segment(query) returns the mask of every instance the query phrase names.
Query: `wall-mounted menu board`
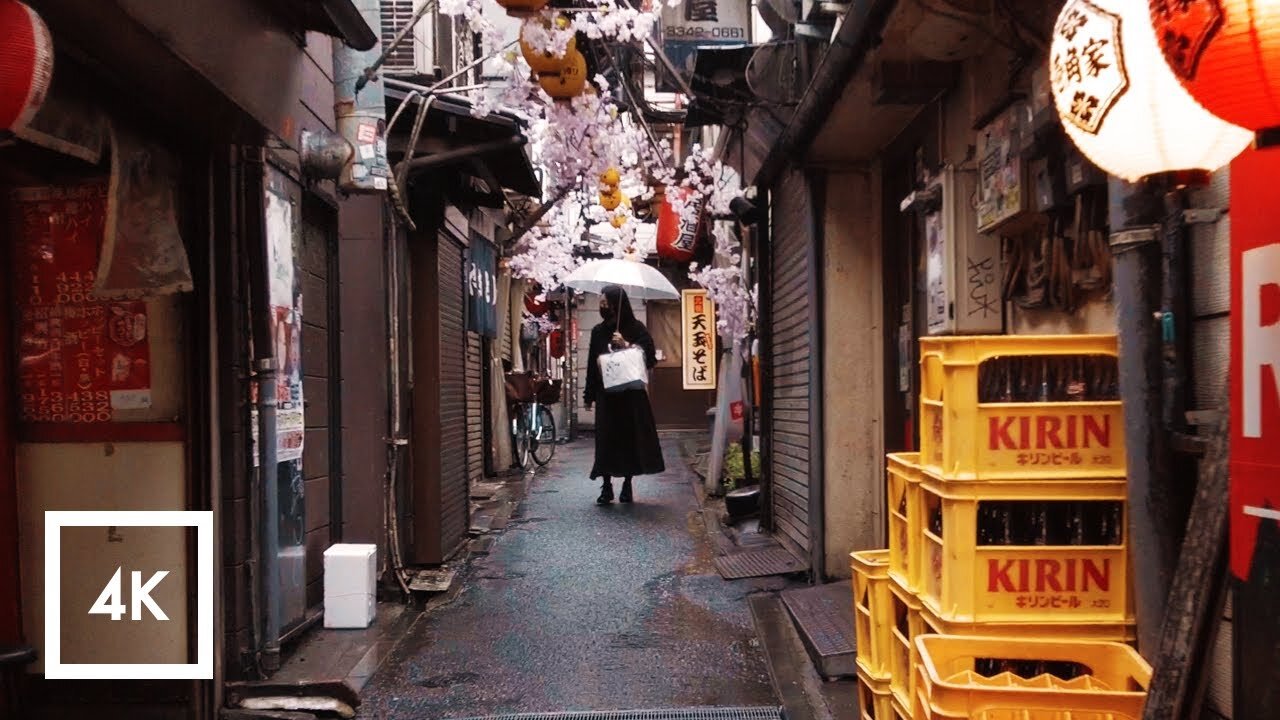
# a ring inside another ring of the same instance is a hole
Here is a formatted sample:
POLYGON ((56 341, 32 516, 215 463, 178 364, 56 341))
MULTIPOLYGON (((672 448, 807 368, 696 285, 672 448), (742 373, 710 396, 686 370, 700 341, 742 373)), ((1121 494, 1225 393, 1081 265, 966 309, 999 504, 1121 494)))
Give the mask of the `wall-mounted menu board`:
POLYGON ((151 361, 145 301, 104 301, 94 296, 93 289, 106 215, 108 186, 105 180, 76 185, 24 188, 11 193, 9 218, 14 231, 13 266, 17 329, 20 418, 27 423, 110 423, 114 411, 151 407, 151 361))

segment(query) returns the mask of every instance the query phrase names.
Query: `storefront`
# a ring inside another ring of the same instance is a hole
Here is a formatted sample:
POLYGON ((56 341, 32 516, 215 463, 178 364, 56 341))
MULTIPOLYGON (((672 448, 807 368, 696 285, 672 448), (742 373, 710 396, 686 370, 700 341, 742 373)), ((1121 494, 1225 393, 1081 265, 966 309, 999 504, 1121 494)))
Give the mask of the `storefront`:
POLYGON ((260 597, 248 569, 256 557, 254 455, 251 450, 248 269, 273 220, 290 217, 281 245, 295 270, 273 322, 276 351, 287 370, 284 389, 297 423, 288 427, 295 455, 280 527, 292 542, 297 592, 287 599, 288 634, 304 628, 319 595, 319 554, 334 538, 328 481, 340 461, 330 453, 336 401, 302 411, 304 399, 326 398, 335 381, 333 312, 336 203, 323 182, 304 193, 297 162, 268 157, 262 146, 297 147, 301 131, 327 128, 305 105, 332 108, 332 86, 321 74, 337 29, 324 18, 265 14, 251 1, 169 6, 29 0, 49 29, 56 54, 51 92, 30 123, 0 143, 0 211, 12 241, 6 248, 3 368, 14 392, 6 397, 0 436, 0 565, 16 580, 0 590, 0 642, 32 645, 37 656, 20 684, 21 718, 97 716, 211 717, 221 703, 222 682, 261 676, 266 647, 283 639, 263 635, 260 597), (44 679, 44 512, 54 510, 213 510, 216 569, 197 568, 195 536, 179 528, 115 527, 63 533, 62 572, 78 582, 61 582, 61 662, 189 663, 197 647, 213 645, 214 681, 56 681, 44 679), (72 609, 89 607, 117 568, 169 571, 151 595, 170 619, 121 623, 72 609), (224 617, 213 637, 197 637, 196 596, 211 591, 224 617), (306 86, 251 85, 248 78, 289 77, 296 64, 306 86), (254 56, 222 53, 248 36, 264 38, 254 56), (213 575, 212 589, 196 581, 200 570, 213 575), (292 39, 313 30, 306 49, 292 39), (300 314, 303 295, 309 296, 307 324, 300 314))

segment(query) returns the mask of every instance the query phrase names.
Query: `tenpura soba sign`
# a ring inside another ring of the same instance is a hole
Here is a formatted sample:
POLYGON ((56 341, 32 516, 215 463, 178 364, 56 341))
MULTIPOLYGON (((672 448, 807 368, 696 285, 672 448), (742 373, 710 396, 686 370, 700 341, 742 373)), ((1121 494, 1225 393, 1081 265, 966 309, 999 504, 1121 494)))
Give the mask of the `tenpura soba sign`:
MULTIPOLYGON (((1273 181, 1280 169, 1280 149, 1245 152, 1231 166, 1231 383, 1230 514, 1231 567, 1235 576, 1248 581, 1262 524, 1280 522, 1280 233, 1276 232, 1274 209, 1280 202, 1280 187, 1273 181)), ((1267 562, 1280 562, 1280 558, 1269 558, 1267 562)))

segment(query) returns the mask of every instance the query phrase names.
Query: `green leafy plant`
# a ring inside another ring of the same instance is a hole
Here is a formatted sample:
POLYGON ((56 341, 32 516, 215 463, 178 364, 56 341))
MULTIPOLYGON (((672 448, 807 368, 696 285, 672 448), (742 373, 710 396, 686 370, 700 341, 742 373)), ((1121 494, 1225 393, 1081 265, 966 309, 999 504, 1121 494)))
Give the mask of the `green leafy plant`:
MULTIPOLYGON (((736 488, 740 482, 745 479, 745 470, 741 444, 733 443, 727 449, 725 454, 723 475, 726 489, 731 490, 736 488)), ((759 452, 752 452, 751 456, 752 464, 752 479, 759 481, 761 464, 759 452)))

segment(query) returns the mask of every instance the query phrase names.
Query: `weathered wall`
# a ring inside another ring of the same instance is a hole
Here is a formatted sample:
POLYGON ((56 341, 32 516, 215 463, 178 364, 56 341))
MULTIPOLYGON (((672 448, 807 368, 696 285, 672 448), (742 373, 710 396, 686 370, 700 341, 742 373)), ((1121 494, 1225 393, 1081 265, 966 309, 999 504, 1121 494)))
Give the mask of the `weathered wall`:
MULTIPOLYGON (((27 639, 40 651, 40 660, 30 671, 42 672, 44 653, 44 612, 31 610, 44 607, 45 510, 184 510, 188 506, 186 456, 183 442, 155 442, 33 443, 19 443, 16 450, 21 581, 24 629, 27 639)), ((63 606, 90 606, 118 566, 132 567, 147 574, 162 569, 173 570, 153 595, 170 616, 170 622, 153 621, 154 648, 134 648, 128 639, 137 637, 132 630, 112 639, 110 621, 99 616, 63 613, 62 653, 65 662, 129 662, 121 657, 148 662, 182 662, 187 649, 185 551, 180 530, 157 528, 123 529, 117 542, 103 532, 87 547, 64 540, 63 574, 83 581, 63 588, 63 606)), ((186 352, 182 339, 179 299, 168 297, 148 302, 148 329, 152 375, 152 408, 115 414, 122 420, 164 422, 185 416, 186 352)))
POLYGON ((883 364, 880 199, 882 185, 878 167, 869 171, 832 173, 827 176, 822 249, 823 322, 824 454, 825 575, 844 579, 850 575, 849 552, 885 546, 885 504, 882 413, 883 364))
POLYGON ((307 33, 302 48, 293 34, 284 31, 278 21, 268 15, 264 4, 250 0, 187 0, 183 2, 153 2, 149 0, 120 0, 118 4, 265 128, 296 150, 301 131, 333 128, 332 39, 319 33, 307 33))
POLYGON ((383 232, 383 198, 370 196, 352 196, 342 201, 339 216, 339 243, 341 328, 343 445, 342 536, 344 543, 377 543, 379 560, 386 559, 386 544, 384 531, 383 488, 387 466, 386 437, 389 431, 388 388, 389 379, 385 255, 383 232))

